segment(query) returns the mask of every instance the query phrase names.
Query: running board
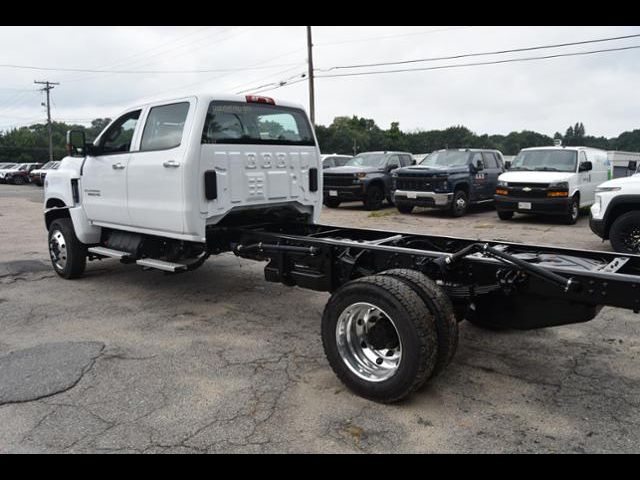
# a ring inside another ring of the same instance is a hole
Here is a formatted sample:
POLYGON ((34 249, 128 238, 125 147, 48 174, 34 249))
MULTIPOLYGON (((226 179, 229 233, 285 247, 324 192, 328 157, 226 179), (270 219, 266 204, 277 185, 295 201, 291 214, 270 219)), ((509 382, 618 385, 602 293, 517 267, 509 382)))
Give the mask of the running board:
POLYGON ((123 260, 129 259, 132 255, 128 252, 125 252, 111 249, 104 247, 90 247, 87 252, 97 255, 123 260))
POLYGON ((156 259, 146 258, 144 259, 136 260, 136 264, 141 266, 160 270, 170 272, 174 272, 186 270, 187 266, 183 264, 168 262, 156 259))

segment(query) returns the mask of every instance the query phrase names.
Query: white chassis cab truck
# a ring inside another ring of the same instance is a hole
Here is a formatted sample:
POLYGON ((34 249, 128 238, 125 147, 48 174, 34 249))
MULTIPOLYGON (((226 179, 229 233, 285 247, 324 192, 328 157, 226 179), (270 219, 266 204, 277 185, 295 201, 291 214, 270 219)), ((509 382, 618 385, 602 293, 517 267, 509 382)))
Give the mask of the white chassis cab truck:
POLYGON ((487 329, 532 329, 590 321, 604 305, 640 310, 640 256, 500 242, 482 242, 461 238, 323 225, 318 223, 323 198, 321 157, 311 122, 301 107, 261 96, 231 97, 206 94, 149 103, 126 110, 109 125, 92 144, 87 144, 82 131, 68 131, 69 156, 45 178, 45 217, 51 261, 57 274, 66 279, 80 278, 88 261, 110 258, 170 274, 192 270, 202 265, 209 256, 230 251, 243 258, 267 262, 264 271, 266 281, 332 293, 322 316, 321 334, 327 360, 339 378, 355 393, 375 401, 394 402, 405 397, 444 370, 454 356, 458 340, 458 321, 464 319, 487 329))

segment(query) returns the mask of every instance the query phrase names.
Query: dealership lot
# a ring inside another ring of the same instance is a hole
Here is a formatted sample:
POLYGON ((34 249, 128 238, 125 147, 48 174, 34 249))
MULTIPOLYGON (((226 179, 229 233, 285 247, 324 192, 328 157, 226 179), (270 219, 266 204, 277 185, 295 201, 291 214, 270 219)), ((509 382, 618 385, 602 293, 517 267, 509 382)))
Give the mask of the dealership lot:
MULTIPOLYGON (((323 356, 318 322, 328 295, 264 282, 261 264, 226 255, 211 259, 200 271, 178 275, 167 275, 109 261, 90 263, 85 278, 75 281, 58 280, 48 263, 42 213, 42 188, 0 185, 0 368, 0 452, 462 452, 635 452, 640 438, 639 317, 630 312, 608 308, 588 324, 528 332, 490 333, 462 323, 459 353, 444 374, 406 402, 391 406, 374 404, 351 394, 336 379, 323 356)), ((512 222, 500 222, 492 208, 475 208, 464 218, 454 219, 441 212, 421 210, 412 215, 400 215, 392 208, 366 213, 360 204, 346 204, 338 209, 324 209, 321 222, 331 224, 609 250, 589 229, 584 215, 575 226, 562 225, 558 220, 518 216, 512 222)))

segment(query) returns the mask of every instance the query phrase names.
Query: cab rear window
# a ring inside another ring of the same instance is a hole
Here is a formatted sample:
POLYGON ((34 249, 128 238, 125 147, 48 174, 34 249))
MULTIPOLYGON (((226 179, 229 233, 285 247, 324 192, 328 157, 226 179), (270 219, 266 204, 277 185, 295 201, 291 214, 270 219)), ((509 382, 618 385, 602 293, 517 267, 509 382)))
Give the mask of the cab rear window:
POLYGON ((287 107, 259 104, 251 104, 239 102, 224 102, 214 101, 209 106, 202 136, 202 144, 250 144, 314 146, 315 144, 311 128, 306 116, 302 110, 287 107))

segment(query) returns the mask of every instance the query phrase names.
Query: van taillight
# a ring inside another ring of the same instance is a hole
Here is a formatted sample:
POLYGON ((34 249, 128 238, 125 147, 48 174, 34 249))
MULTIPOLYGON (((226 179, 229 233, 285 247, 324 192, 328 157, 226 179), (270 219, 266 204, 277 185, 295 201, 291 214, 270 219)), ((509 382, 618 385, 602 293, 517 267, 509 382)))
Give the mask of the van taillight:
POLYGON ((257 103, 264 104, 275 105, 275 100, 269 97, 268 97, 252 95, 247 95, 245 100, 249 103, 257 103))

